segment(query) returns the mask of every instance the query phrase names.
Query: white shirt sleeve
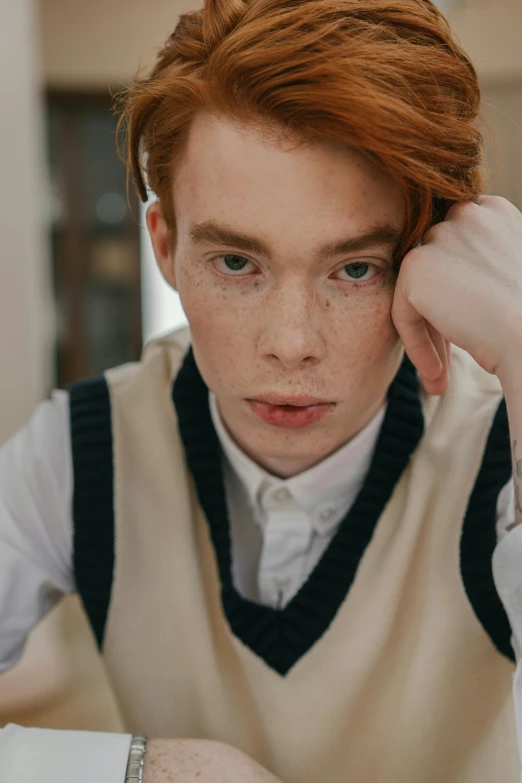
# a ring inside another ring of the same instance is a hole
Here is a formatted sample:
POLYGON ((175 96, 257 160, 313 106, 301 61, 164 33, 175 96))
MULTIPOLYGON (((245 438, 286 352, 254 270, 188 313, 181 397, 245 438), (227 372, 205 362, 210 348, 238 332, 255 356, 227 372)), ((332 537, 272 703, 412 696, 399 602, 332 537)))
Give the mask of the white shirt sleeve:
MULTIPOLYGON (((0 672, 14 665, 22 655, 28 633, 64 594, 75 591, 72 561, 72 506, 73 476, 69 421, 69 398, 67 392, 56 389, 50 399, 40 404, 27 424, 0 448, 0 672)), ((123 783, 130 744, 130 734, 24 728, 10 724, 0 731, 0 783, 123 783)))
POLYGON ((10 724, 0 732, 0 780, 5 783, 124 783, 125 773, 130 746, 131 735, 89 732, 85 731, 62 731, 46 729, 23 728, 14 724, 10 724))
MULTIPOLYGON (((516 624, 516 633, 514 625, 515 620, 511 616, 513 605, 509 611, 505 604, 506 594, 506 577, 508 582, 514 577, 511 569, 506 570, 506 559, 495 554, 499 548, 500 542, 509 535, 516 518, 515 511, 514 482, 512 476, 499 493, 497 501, 497 520, 496 524, 497 540, 497 546, 494 552, 492 568, 496 588, 503 603, 512 629, 511 643, 514 650, 517 662, 522 658, 522 617, 516 624), (502 584, 502 592, 499 588, 502 584)), ((518 555, 518 560, 522 563, 522 551, 518 555)), ((522 734, 521 737, 521 760, 522 758, 522 734)), ((520 610, 522 614, 522 604, 520 610)))
MULTIPOLYGON (((500 492, 497 502, 497 547, 504 538, 509 535, 516 518, 515 509, 514 482, 512 476, 500 492)), ((507 561, 493 557, 493 570, 494 580, 500 597, 503 602, 506 595, 506 589, 505 578, 513 578, 513 572, 509 570, 503 573, 499 572, 506 566, 507 561), (499 593, 499 584, 503 585, 503 593, 499 593)), ((517 662, 522 659, 522 617, 516 624, 515 632, 514 621, 511 617, 512 605, 509 610, 504 604, 513 632, 511 639, 511 643, 516 655, 517 662)), ((522 562, 522 551, 518 554, 519 562, 522 562)), ((521 760, 522 758, 522 744, 521 746, 521 760)), ((522 614, 522 604, 520 610, 522 614)), ((509 539, 513 542, 513 538, 509 539)))
POLYGON ((39 405, 27 424, 0 448, 0 671, 10 667, 18 661, 24 649, 27 634, 54 605, 63 594, 75 591, 72 569, 72 468, 68 416, 68 393, 58 390, 51 397, 39 405))
POLYGON ((509 526, 513 524, 515 520, 515 509, 514 486, 513 476, 511 477, 499 494, 497 501, 497 540, 500 541, 508 532, 509 526))
POLYGON ((522 525, 511 527, 515 520, 514 484, 512 477, 500 494, 498 499, 497 536, 498 540, 493 555, 492 567, 495 585, 506 612, 512 631, 511 642, 516 658, 516 670, 513 676, 513 699, 520 761, 522 765, 522 525))

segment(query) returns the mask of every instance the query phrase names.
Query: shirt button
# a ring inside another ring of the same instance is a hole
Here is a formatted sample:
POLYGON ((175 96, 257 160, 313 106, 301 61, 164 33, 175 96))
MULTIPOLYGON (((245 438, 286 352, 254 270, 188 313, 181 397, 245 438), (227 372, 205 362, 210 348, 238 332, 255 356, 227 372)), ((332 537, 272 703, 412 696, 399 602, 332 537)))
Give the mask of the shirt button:
POLYGON ((324 508, 320 513, 320 518, 325 521, 329 519, 331 519, 334 514, 334 509, 330 507, 326 508, 324 508))
POLYGON ((522 586, 517 589, 517 590, 514 594, 513 599, 513 603, 518 610, 522 610, 522 586))
POLYGON ((291 496, 291 494, 287 488, 281 487, 274 492, 274 499, 278 502, 282 503, 288 500, 291 496))
POLYGON ((278 591, 283 591, 289 587, 291 580, 291 576, 279 575, 274 578, 274 583, 278 591))

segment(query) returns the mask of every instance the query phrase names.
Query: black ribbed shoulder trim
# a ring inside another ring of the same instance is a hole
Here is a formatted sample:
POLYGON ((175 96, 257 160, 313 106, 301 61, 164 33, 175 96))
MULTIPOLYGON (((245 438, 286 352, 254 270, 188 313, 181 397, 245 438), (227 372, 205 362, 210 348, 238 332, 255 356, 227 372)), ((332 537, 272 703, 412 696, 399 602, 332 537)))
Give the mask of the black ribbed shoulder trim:
POLYGON ((516 658, 510 642, 512 631, 506 612, 496 589, 493 577, 492 558, 497 542, 496 522, 497 518, 497 503, 499 494, 512 475, 510 440, 507 411, 504 398, 502 398, 495 415, 489 434, 481 466, 468 505, 463 523, 460 547, 460 564, 462 579, 468 598, 479 621, 497 649, 510 660, 515 662, 516 658))
POLYGON ((114 560, 113 461, 113 453, 110 398, 108 383, 103 375, 95 378, 76 383, 68 387, 70 406, 70 426, 74 482, 72 511, 73 515, 73 563, 77 588, 94 632, 99 648, 102 648, 112 584, 114 560))

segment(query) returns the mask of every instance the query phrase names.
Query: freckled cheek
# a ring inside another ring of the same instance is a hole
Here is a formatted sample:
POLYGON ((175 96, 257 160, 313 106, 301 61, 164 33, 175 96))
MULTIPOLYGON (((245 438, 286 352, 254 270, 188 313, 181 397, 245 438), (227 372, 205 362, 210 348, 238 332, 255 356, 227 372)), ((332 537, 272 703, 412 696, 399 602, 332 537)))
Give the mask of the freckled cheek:
POLYGON ((393 297, 388 301, 384 301, 379 308, 373 315, 371 326, 369 330, 369 350, 374 356, 379 357, 379 361, 384 366, 393 365, 397 360, 398 353, 402 348, 402 342, 391 317, 391 312, 393 297))
POLYGON ((182 269, 178 276, 178 290, 185 313, 191 325, 193 331, 201 325, 208 323, 210 314, 214 314, 216 310, 216 298, 211 286, 209 286, 206 276, 201 269, 197 268, 193 270, 187 269, 182 269))
POLYGON ((383 379, 391 379, 397 370, 402 344, 391 320, 391 305, 384 302, 375 303, 357 311, 351 310, 347 316, 343 327, 329 330, 335 353, 350 360, 344 368, 348 375, 348 382, 352 382, 354 374, 365 378, 369 388, 380 389, 383 379))
POLYGON ((239 350, 255 323, 255 309, 245 298, 231 292, 215 284, 209 283, 203 275, 198 278, 185 276, 180 283, 179 291, 183 307, 191 328, 194 341, 206 346, 221 357, 225 353, 239 350))
POLYGON ((384 300, 380 305, 373 318, 373 341, 381 345, 384 353, 388 352, 397 342, 400 339, 391 317, 392 297, 388 300, 384 300))
POLYGON ((393 297, 387 293, 377 297, 362 296, 358 298, 346 296, 329 298, 323 302, 323 315, 329 333, 333 334, 356 337, 360 340, 386 343, 388 339, 393 339, 396 333, 391 317, 391 312, 393 297))

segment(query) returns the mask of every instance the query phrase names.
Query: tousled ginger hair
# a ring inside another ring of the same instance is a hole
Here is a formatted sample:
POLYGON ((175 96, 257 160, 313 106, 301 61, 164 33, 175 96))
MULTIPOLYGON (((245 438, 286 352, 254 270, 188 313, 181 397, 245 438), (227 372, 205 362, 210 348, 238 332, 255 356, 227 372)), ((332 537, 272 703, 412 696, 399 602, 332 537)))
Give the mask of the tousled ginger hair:
POLYGON ((311 145, 332 140, 359 151, 400 185, 405 205, 405 225, 394 251, 398 263, 432 225, 443 220, 452 202, 476 199, 483 189, 483 138, 477 124, 480 101, 478 78, 472 62, 455 39, 445 17, 430 0, 206 0, 203 9, 182 14, 175 29, 163 46, 148 77, 136 76, 132 84, 116 96, 122 154, 142 201, 147 199, 147 185, 158 197, 168 226, 175 236, 173 177, 195 114, 204 111, 240 124, 254 125, 287 144, 311 145))

